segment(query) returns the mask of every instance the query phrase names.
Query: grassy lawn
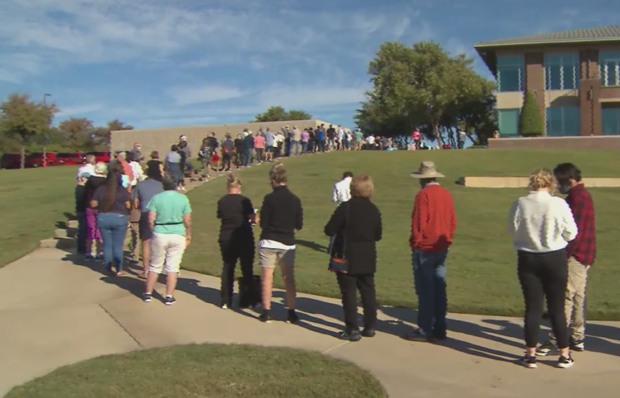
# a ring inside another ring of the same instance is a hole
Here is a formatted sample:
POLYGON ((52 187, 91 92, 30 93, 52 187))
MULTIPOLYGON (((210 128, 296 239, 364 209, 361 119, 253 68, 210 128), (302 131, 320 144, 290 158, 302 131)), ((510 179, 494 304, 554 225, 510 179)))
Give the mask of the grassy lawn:
POLYGON ((387 396, 380 383, 367 372, 349 363, 307 351, 235 345, 219 345, 205 344, 174 347, 135 352, 127 354, 101 357, 58 369, 47 375, 15 388, 7 394, 4 398, 31 398, 35 397, 56 398, 187 398, 191 397, 214 398, 325 398, 352 397, 381 398, 387 396))
MULTIPOLYGON (((459 225, 448 263, 448 275, 450 311, 502 315, 521 315, 523 307, 521 292, 516 277, 516 256, 505 230, 510 203, 526 191, 517 189, 478 189, 459 186, 454 183, 459 176, 526 176, 537 167, 553 167, 559 162, 571 161, 578 165, 587 177, 620 177, 620 158, 617 151, 585 150, 467 150, 460 151, 378 152, 334 153, 286 160, 291 189, 302 199, 305 212, 305 227, 298 235, 297 280, 300 291, 335 297, 339 294, 334 276, 326 270, 328 258, 324 251, 327 240, 322 231, 334 208, 330 200, 332 185, 346 169, 356 173, 366 172, 374 176, 376 188, 375 202, 383 213, 384 237, 378 246, 379 254, 378 273, 376 278, 378 299, 383 304, 399 306, 416 306, 416 301, 412 286, 410 252, 408 245, 413 198, 419 188, 408 174, 418 167, 420 160, 433 160, 446 177, 444 184, 454 195, 459 225)), ((620 320, 620 297, 617 293, 617 282, 620 278, 620 267, 613 252, 620 235, 620 208, 617 204, 620 189, 592 189, 597 214, 598 258, 590 274, 588 303, 590 318, 620 320)), ((218 221, 215 216, 215 201, 225 193, 225 179, 218 179, 190 192, 194 214, 194 231, 193 242, 185 257, 183 266, 191 270, 218 275, 221 267, 217 245, 218 221)), ((264 195, 270 191, 267 164, 239 172, 244 184, 243 193, 253 201, 255 207, 260 207, 264 195)))
POLYGON ((10 170, 0 170, 0 219, 2 223, 0 230, 0 267, 25 255, 35 249, 38 245, 40 240, 52 237, 56 224, 67 220, 66 214, 74 214, 74 201, 73 192, 77 167, 65 166, 40 169, 10 170))

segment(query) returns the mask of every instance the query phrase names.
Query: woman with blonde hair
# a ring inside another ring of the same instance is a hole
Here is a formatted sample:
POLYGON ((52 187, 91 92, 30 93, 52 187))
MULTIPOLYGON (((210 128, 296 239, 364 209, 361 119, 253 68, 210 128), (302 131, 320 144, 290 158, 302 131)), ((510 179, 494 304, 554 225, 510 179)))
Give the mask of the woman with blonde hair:
POLYGON ((578 230, 570 208, 564 199, 552 196, 555 190, 555 178, 551 171, 546 169, 540 169, 533 172, 529 179, 529 194, 516 200, 511 207, 508 220, 508 231, 513 239, 513 245, 517 252, 518 277, 521 285, 525 303, 525 317, 524 321, 526 352, 519 362, 527 368, 537 368, 536 352, 545 296, 553 331, 556 337, 560 355, 557 367, 568 368, 575 364, 570 354, 567 322, 564 307, 564 300, 568 277, 568 269, 566 245, 577 236, 578 230))
POLYGON ((330 266, 330 270, 334 271, 341 291, 345 322, 345 328, 340 338, 351 341, 358 341, 363 337, 374 337, 377 320, 377 308, 374 278, 377 260, 376 243, 382 239, 382 223, 380 210, 370 200, 374 192, 373 179, 369 175, 361 174, 353 177, 350 185, 351 199, 338 206, 324 229, 326 236, 334 237, 331 255, 332 259, 339 259, 341 265, 345 264, 341 269, 335 269, 330 266), (357 323, 357 307, 356 290, 360 292, 364 311, 364 328, 361 334, 357 323))
POLYGON ((240 263, 242 274, 239 286, 240 293, 239 307, 244 308, 258 304, 259 300, 251 298, 255 292, 254 298, 259 292, 252 291, 253 269, 253 264, 255 253, 254 237, 252 226, 256 223, 258 218, 255 212, 252 202, 246 197, 241 194, 242 182, 234 173, 228 174, 227 193, 217 202, 217 216, 221 222, 219 236, 219 243, 223 264, 221 279, 221 309, 231 308, 233 295, 235 267, 238 260, 240 263))

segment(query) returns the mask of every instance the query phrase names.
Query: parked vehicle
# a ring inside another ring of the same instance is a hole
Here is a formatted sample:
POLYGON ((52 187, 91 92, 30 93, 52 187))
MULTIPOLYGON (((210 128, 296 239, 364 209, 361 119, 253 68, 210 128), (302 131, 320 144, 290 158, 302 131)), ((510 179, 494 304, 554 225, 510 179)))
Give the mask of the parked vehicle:
POLYGON ((48 152, 44 154, 43 152, 35 152, 27 155, 26 160, 26 167, 28 168, 32 167, 36 168, 39 167, 54 166, 56 161, 57 153, 53 152, 48 152))
POLYGON ((0 168, 5 169, 17 169, 21 168, 21 154, 17 153, 18 154, 12 153, 4 153, 0 159, 0 168))
POLYGON ((93 152, 90 152, 86 155, 91 154, 95 156, 96 162, 102 162, 107 163, 111 161, 111 152, 107 151, 108 152, 102 151, 97 151, 93 152))
POLYGON ((82 153, 75 152, 71 153, 57 153, 55 160, 54 165, 81 165, 84 161, 84 157, 82 153))

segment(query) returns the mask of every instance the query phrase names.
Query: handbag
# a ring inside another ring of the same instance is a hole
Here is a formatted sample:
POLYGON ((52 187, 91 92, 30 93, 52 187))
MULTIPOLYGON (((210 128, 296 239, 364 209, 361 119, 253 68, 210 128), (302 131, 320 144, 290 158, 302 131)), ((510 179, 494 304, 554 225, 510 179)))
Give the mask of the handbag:
MULTIPOLYGON (((345 233, 343 228, 342 256, 338 257, 333 254, 333 246, 328 268, 329 271, 344 274, 348 274, 348 261, 346 257, 346 251, 347 241, 345 233)), ((350 204, 347 204, 347 211, 345 221, 345 228, 348 224, 349 218, 350 204)))

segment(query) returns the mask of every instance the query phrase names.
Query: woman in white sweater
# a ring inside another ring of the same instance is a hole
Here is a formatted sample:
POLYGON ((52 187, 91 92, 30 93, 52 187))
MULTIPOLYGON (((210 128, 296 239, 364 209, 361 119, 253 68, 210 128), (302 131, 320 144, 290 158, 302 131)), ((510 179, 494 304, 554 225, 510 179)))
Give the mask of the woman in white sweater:
POLYGON ((525 332, 526 354, 519 362, 529 368, 536 368, 536 351, 545 298, 546 298, 553 331, 556 337, 560 354, 558 366, 562 368, 570 368, 574 362, 569 351, 569 340, 566 316, 564 310, 564 297, 567 284, 568 273, 566 245, 576 237, 578 230, 571 211, 565 200, 551 195, 555 189, 555 179, 550 170, 540 169, 531 174, 529 181, 529 194, 516 200, 511 207, 508 222, 508 232, 513 238, 513 244, 518 256, 518 274, 525 302, 525 315, 524 326, 525 332))

